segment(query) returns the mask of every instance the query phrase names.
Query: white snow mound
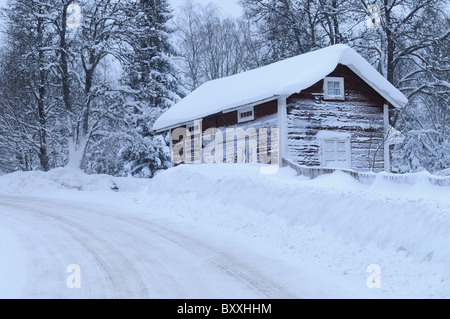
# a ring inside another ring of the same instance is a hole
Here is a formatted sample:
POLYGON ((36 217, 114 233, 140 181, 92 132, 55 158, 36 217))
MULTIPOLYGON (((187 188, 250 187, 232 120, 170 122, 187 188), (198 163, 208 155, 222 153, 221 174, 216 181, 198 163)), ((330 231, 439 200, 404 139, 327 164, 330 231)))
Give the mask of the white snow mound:
POLYGON ((132 180, 125 178, 118 178, 107 175, 89 175, 78 169, 70 168, 57 168, 47 172, 38 171, 26 172, 17 172, 5 175, 0 177, 0 193, 5 194, 20 194, 24 195, 29 194, 41 194, 50 193, 53 191, 59 191, 68 190, 94 192, 97 191, 111 191, 113 187, 117 186, 120 191, 135 191, 138 185, 142 185, 142 181, 138 180, 132 180))

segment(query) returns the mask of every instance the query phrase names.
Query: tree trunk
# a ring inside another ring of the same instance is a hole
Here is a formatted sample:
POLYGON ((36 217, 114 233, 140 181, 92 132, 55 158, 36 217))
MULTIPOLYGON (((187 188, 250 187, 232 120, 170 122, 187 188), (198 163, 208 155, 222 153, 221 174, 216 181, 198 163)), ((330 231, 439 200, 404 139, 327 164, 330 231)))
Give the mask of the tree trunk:
MULTIPOLYGON (((39 18, 37 23, 38 53, 39 80, 38 87, 37 105, 38 109, 39 129, 40 144, 39 147, 39 155, 40 163, 42 170, 47 171, 50 169, 47 142, 47 122, 45 109, 46 95, 46 87, 47 73, 44 69, 45 58, 43 50, 40 48, 44 45, 43 40, 43 19, 39 18)), ((39 11, 42 16, 44 13, 41 7, 39 11)))
POLYGON ((61 26, 59 36, 59 49, 61 73, 61 85, 64 105, 66 112, 66 119, 68 131, 68 140, 69 160, 67 166, 79 169, 81 168, 82 157, 84 153, 84 149, 80 151, 80 145, 77 145, 77 130, 75 125, 74 116, 72 105, 70 98, 70 85, 68 67, 68 54, 67 52, 68 48, 66 40, 67 30, 67 8, 75 1, 69 0, 63 5, 61 16, 61 26))
POLYGON ((389 0, 384 0, 385 22, 384 31, 385 29, 385 38, 386 44, 385 42, 386 62, 386 72, 385 76, 390 83, 394 84, 394 54, 395 46, 391 29, 392 25, 391 24, 391 11, 392 10, 388 9, 389 4, 389 0))

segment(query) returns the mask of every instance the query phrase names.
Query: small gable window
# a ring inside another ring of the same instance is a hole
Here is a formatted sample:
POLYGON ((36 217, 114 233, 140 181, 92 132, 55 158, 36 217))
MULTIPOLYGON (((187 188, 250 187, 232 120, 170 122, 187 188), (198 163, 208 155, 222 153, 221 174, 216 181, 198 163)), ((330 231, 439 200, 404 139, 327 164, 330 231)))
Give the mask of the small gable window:
POLYGON ((253 106, 251 107, 243 108, 239 110, 238 111, 238 123, 254 120, 254 108, 253 106))
POLYGON ((198 124, 193 124, 195 125, 191 125, 187 126, 189 133, 192 135, 198 134, 200 131, 200 125, 198 124))
POLYGON ((344 78, 342 77, 325 77, 324 82, 324 99, 329 100, 343 100, 345 99, 344 88, 344 78))

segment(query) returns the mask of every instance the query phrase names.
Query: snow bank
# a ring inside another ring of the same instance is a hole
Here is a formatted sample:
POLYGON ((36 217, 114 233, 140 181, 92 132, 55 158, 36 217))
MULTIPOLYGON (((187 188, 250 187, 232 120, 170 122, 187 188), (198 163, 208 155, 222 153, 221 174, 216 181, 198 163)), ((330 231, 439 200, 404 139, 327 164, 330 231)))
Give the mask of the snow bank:
MULTIPOLYGON (((349 169, 337 169, 340 171, 352 176, 361 183, 370 185, 375 184, 377 185, 383 182, 387 182, 390 184, 397 184, 398 186, 413 185, 429 185, 429 184, 450 188, 450 176, 443 176, 439 174, 432 174, 427 171, 423 171, 415 173, 398 174, 383 172, 373 173, 375 172, 360 172, 349 169)), ((315 167, 300 165, 284 159, 283 162, 288 166, 296 171, 300 175, 306 176, 310 178, 315 178, 321 175, 333 173, 336 169, 331 168, 315 167)), ((324 135, 336 138, 340 138, 344 139, 346 135, 335 135, 333 131, 329 136, 328 132, 324 135)))
POLYGON ((424 182, 416 185, 398 185, 379 179, 372 186, 362 185, 344 173, 337 173, 311 180, 305 180, 295 176, 291 169, 282 169, 278 175, 259 175, 258 166, 241 166, 220 164, 204 166, 181 166, 158 175, 153 182, 149 192, 167 193, 178 199, 183 199, 186 195, 211 204, 211 211, 236 205, 251 209, 262 215, 277 215, 290 223, 310 227, 320 226, 323 230, 341 238, 346 242, 356 242, 364 246, 372 244, 385 248, 401 249, 420 260, 433 258, 450 263, 450 251, 447 247, 450 240, 450 208, 449 189, 428 184, 424 182))
POLYGON ((89 175, 78 169, 70 168, 58 168, 47 172, 38 171, 26 172, 17 172, 5 175, 0 177, 0 193, 7 194, 34 194, 32 195, 46 194, 57 191, 63 191, 68 190, 94 192, 99 191, 107 191, 111 192, 113 187, 117 185, 120 191, 125 191, 132 192, 136 190, 146 182, 136 179, 118 178, 107 175, 89 175))

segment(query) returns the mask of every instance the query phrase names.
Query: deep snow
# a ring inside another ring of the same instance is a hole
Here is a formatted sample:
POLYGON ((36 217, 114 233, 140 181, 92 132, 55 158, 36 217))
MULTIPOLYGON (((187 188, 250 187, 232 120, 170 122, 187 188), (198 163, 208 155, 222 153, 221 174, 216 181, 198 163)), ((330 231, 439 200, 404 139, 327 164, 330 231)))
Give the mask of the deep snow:
MULTIPOLYGON (((65 205, 79 203, 87 206, 104 207, 105 211, 144 217, 162 219, 162 225, 176 225, 177 231, 191 237, 198 237, 201 242, 211 242, 222 250, 242 256, 249 255, 242 262, 257 264, 258 270, 290 291, 293 297, 310 298, 346 297, 427 298, 450 298, 450 253, 446 247, 450 241, 450 188, 430 185, 424 180, 408 185, 394 184, 379 178, 371 185, 360 184, 350 176, 340 173, 324 176, 311 180, 297 176, 293 170, 284 168, 274 175, 260 175, 260 165, 215 164, 182 166, 160 173, 152 180, 140 180, 128 178, 116 178, 104 175, 90 176, 76 170, 59 169, 46 173, 39 172, 15 173, 0 177, 0 194, 31 196, 48 202, 69 201, 65 205), (374 264, 379 265, 381 272, 381 288, 369 289, 366 284, 368 276, 367 267, 374 264), (111 185, 118 184, 119 192, 112 192, 111 185), (270 258, 271 264, 263 259, 270 258)), ((14 254, 10 247, 20 247, 20 241, 14 234, 14 229, 2 223, 0 257, 3 262, 0 266, 0 274, 11 273, 11 269, 20 269, 27 254, 14 254)), ((189 287, 195 291, 195 281, 189 287)), ((8 279, 0 277, 0 283, 8 279)))

